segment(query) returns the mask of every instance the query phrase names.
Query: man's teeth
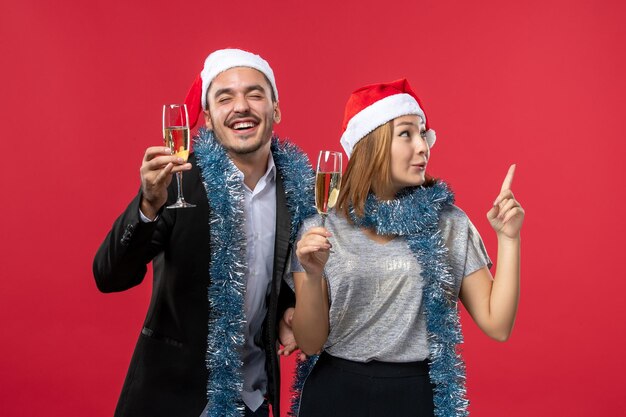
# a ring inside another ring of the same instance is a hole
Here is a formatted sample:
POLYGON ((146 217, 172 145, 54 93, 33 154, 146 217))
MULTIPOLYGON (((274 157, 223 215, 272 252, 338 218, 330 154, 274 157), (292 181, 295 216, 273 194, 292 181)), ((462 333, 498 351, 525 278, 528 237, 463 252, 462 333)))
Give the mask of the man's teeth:
POLYGON ((238 122, 240 123, 236 123, 233 125, 233 129, 237 129, 237 130, 241 129, 245 129, 249 128, 254 127, 254 123, 250 122, 238 122))

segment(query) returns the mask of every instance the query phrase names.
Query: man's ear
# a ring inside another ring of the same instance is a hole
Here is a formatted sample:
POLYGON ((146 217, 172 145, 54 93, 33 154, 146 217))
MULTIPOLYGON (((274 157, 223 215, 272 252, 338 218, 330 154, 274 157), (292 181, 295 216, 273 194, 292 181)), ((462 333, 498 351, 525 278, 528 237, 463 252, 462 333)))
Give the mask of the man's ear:
POLYGON ((278 124, 281 120, 281 113, 278 102, 276 103, 274 107, 274 112, 273 117, 274 123, 278 124))
POLYGON ((212 122, 210 114, 211 113, 207 110, 203 110, 203 113, 205 121, 205 125, 208 130, 212 130, 212 122))

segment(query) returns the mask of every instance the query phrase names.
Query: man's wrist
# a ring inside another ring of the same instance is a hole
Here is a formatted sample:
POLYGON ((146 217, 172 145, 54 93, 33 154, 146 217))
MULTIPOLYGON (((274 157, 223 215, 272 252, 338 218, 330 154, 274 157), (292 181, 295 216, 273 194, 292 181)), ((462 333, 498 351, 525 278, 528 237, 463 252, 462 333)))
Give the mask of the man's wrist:
POLYGON ((140 218, 144 223, 148 223, 153 222, 157 220, 159 216, 157 211, 156 211, 148 204, 143 197, 139 207, 139 212, 140 218))
POLYGON ((159 217, 158 214, 152 219, 151 219, 142 212, 141 208, 140 207, 139 212, 140 220, 144 223, 149 223, 157 221, 159 217))

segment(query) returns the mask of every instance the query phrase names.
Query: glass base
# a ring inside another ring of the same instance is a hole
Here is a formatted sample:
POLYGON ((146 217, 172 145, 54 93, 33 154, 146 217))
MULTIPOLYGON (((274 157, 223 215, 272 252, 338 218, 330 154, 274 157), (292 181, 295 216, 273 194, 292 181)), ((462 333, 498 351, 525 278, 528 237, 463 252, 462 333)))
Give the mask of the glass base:
POLYGON ((187 208, 192 208, 197 206, 195 205, 187 202, 183 199, 179 199, 173 204, 166 207, 168 209, 187 208))

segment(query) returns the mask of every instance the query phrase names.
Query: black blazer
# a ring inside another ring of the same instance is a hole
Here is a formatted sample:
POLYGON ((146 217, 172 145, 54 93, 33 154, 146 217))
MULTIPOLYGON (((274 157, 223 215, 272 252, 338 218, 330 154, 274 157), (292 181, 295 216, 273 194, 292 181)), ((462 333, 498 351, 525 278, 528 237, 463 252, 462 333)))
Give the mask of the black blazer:
MULTIPOLYGON (((209 312, 207 289, 210 282, 209 273, 210 248, 208 199, 193 155, 191 156, 192 170, 185 173, 183 179, 185 199, 198 207, 189 209, 163 210, 157 222, 143 224, 138 215, 141 195, 136 197, 116 221, 95 256, 93 270, 98 289, 103 292, 123 291, 141 283, 147 270, 147 264, 153 260, 154 279, 152 295, 147 315, 134 352, 114 416, 153 417, 199 417, 206 404, 207 372, 205 363, 209 312)), ((282 279, 289 256, 290 215, 287 209, 282 180, 279 173, 276 178, 277 188, 275 256, 272 286, 267 302, 268 310, 263 329, 263 344, 267 353, 268 393, 275 417, 279 416, 280 373, 277 352, 277 321, 286 307, 295 304, 293 293, 282 279)), ((168 201, 174 201, 176 186, 172 180, 168 201)))

